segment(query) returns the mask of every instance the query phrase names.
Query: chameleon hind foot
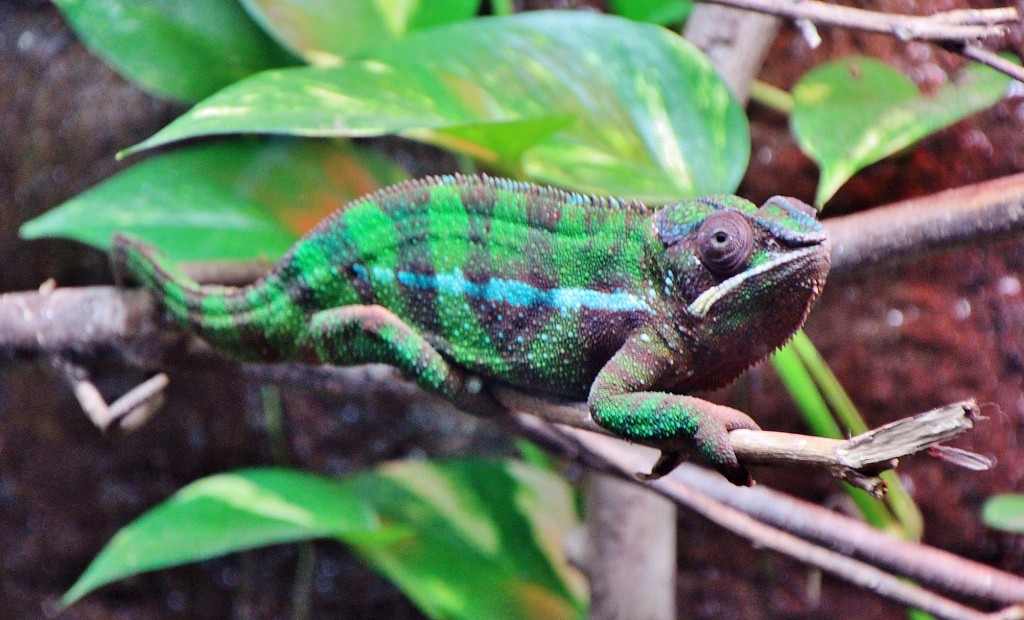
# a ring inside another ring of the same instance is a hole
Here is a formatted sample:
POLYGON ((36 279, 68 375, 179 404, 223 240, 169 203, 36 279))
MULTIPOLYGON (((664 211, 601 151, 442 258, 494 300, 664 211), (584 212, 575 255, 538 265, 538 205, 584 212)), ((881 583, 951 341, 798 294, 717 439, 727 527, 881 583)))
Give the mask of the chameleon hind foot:
POLYGON ((427 391, 443 396, 465 411, 479 415, 493 415, 503 410, 487 392, 480 379, 453 366, 421 335, 391 311, 379 305, 352 305, 318 312, 310 318, 308 347, 320 362, 336 365, 353 365, 367 363, 384 363, 395 367, 427 391))

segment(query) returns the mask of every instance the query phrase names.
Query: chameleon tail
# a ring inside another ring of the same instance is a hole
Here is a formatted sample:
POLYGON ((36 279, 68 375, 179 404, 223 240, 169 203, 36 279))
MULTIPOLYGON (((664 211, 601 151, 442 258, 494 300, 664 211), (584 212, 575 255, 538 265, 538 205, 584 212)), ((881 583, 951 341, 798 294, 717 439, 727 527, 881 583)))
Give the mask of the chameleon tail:
POLYGON ((134 281, 158 295, 158 300, 175 321, 193 331, 216 346, 236 355, 247 352, 241 333, 256 309, 245 294, 251 289, 200 284, 183 274, 148 245, 124 235, 115 235, 113 239, 112 262, 115 277, 119 283, 125 280, 134 281))
MULTIPOLYGON (((149 290, 160 293, 160 300, 170 314, 180 323, 189 324, 193 322, 196 313, 202 313, 208 298, 212 296, 225 298, 236 297, 239 290, 228 287, 202 286, 182 273, 150 246, 127 236, 118 234, 113 237, 112 261, 115 277, 119 284, 126 280, 134 281, 149 290)), ((238 300, 244 302, 244 296, 238 300)))

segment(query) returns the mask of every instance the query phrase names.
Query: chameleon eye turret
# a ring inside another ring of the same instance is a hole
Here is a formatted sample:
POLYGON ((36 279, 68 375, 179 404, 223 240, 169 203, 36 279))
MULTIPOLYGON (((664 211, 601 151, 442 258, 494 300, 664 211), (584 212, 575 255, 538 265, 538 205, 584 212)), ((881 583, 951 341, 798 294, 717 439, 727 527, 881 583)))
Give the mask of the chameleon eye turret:
POLYGON ((745 268, 754 245, 754 235, 750 225, 743 215, 735 211, 719 211, 708 216, 698 229, 697 244, 698 254, 703 265, 714 275, 723 278, 733 276, 745 268))
POLYGON ((713 196, 653 209, 635 201, 577 194, 510 180, 455 175, 405 182, 351 202, 303 236, 266 278, 249 287, 201 286, 177 273, 154 250, 125 236, 114 237, 114 268, 152 290, 173 319, 226 354, 242 359, 344 365, 380 362, 395 366, 424 389, 442 395, 467 411, 493 411, 486 382, 499 382, 531 391, 586 400, 595 421, 619 437, 663 449, 656 475, 670 470, 689 446, 736 484, 750 481, 731 449, 728 430, 758 427, 746 414, 690 396, 690 391, 721 386, 788 339, 798 329, 825 279, 829 261, 823 231, 809 206, 778 196, 759 208, 736 196, 713 196))

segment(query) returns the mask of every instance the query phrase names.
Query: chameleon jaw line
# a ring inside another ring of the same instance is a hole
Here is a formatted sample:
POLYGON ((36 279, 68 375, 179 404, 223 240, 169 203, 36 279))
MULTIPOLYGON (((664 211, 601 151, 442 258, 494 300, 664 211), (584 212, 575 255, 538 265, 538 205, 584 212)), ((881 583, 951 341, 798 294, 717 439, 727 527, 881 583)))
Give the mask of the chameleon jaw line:
POLYGON ((717 301, 721 299, 750 279, 761 275, 791 262, 808 256, 818 251, 818 246, 811 246, 787 253, 751 269, 746 270, 701 293, 687 308, 688 313, 695 318, 702 318, 707 315, 717 301))

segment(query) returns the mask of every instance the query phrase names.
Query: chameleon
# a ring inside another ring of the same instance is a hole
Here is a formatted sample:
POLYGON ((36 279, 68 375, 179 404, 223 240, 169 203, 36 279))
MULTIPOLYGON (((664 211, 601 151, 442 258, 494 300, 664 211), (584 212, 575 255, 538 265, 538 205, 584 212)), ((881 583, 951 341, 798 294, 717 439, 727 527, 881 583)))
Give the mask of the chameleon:
POLYGON ((796 199, 776 196, 759 206, 734 195, 709 196, 651 208, 639 201, 580 194, 523 182, 483 176, 446 175, 403 182, 346 204, 303 236, 263 279, 244 287, 201 285, 183 275, 152 248, 125 235, 114 235, 112 255, 115 271, 153 291, 171 318, 230 357, 247 361, 343 365, 389 363, 425 389, 470 412, 487 410, 496 403, 486 387, 490 381, 559 398, 586 400, 593 421, 616 436, 662 450, 650 477, 669 473, 692 449, 735 484, 753 483, 731 446, 728 431, 759 428, 748 415, 690 394, 723 386, 782 345, 799 329, 823 286, 831 262, 825 233, 813 208, 796 199))

